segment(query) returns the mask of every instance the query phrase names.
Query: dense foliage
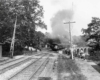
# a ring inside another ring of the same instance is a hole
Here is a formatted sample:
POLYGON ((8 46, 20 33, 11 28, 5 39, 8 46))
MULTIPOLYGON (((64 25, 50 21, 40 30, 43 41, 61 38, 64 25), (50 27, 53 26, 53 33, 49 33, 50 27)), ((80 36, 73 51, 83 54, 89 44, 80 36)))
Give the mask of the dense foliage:
POLYGON ((46 26, 42 20, 43 16, 43 7, 40 5, 38 0, 0 0, 0 43, 6 44, 6 43, 10 44, 11 42, 11 41, 13 34, 14 27, 15 21, 17 18, 16 28, 17 26, 16 30, 15 39, 15 47, 19 47, 19 46, 23 48, 26 46, 33 46, 33 47, 41 43, 38 43, 40 39, 42 37, 39 35, 43 35, 42 33, 38 32, 36 32, 36 30, 38 27, 45 28, 46 30, 46 26), (39 36, 39 38, 38 38, 39 40, 37 40, 37 36, 39 36))
POLYGON ((100 50, 100 19, 96 17, 93 17, 91 23, 88 24, 88 28, 86 29, 82 29, 83 33, 83 35, 89 47, 91 47, 93 51, 96 51, 100 50))
POLYGON ((80 35, 81 36, 73 36, 73 44, 77 45, 79 47, 83 47, 87 46, 86 41, 85 43, 84 37, 80 35))

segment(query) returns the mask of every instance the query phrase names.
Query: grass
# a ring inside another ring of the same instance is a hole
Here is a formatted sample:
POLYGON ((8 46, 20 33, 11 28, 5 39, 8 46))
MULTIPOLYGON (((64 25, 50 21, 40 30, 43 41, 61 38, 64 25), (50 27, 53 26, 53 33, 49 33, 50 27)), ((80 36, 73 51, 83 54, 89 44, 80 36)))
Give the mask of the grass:
POLYGON ((86 80, 86 78, 82 75, 80 70, 74 60, 68 58, 62 55, 59 55, 58 60, 58 64, 57 68, 58 72, 58 80, 86 80))

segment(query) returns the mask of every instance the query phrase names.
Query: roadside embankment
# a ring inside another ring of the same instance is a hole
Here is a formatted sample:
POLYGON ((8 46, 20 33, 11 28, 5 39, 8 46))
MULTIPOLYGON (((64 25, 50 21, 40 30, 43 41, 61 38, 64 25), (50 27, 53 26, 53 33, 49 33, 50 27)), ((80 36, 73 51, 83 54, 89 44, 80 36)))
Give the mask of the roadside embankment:
POLYGON ((63 55, 59 55, 58 58, 58 62, 57 69, 58 73, 57 71, 58 75, 57 73, 58 77, 58 80, 86 80, 85 76, 82 75, 80 70, 74 60, 72 60, 63 55))

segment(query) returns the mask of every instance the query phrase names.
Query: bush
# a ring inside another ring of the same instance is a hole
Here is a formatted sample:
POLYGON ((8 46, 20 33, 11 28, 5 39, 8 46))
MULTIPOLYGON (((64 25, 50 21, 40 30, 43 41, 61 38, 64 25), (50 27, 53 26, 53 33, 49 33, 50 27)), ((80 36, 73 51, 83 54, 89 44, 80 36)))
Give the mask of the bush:
POLYGON ((15 51, 14 52, 14 56, 18 55, 22 55, 23 53, 23 51, 17 50, 15 51))

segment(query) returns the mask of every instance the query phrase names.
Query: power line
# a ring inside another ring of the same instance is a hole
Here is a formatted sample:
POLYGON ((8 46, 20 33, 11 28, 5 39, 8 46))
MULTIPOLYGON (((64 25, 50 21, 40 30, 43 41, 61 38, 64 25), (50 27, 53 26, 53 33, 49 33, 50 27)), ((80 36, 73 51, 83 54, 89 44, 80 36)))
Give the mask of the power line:
MULTIPOLYGON (((74 23, 76 22, 72 22, 68 21, 70 22, 66 22, 63 24, 69 24, 69 31, 70 43, 70 48, 72 48, 72 43, 71 32, 71 28, 70 24, 74 23)), ((71 50, 71 54, 73 60, 73 52, 71 50)))

